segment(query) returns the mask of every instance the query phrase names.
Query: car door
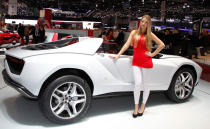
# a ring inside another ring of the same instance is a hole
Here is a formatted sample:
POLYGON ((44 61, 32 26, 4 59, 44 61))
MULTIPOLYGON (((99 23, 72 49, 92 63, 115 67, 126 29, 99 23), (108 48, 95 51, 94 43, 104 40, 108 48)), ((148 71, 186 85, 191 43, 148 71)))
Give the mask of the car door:
MULTIPOLYGON (((153 68, 151 69, 144 69, 144 79, 145 85, 147 85, 149 86, 151 90, 166 90, 170 84, 170 82, 173 76, 174 70, 175 65, 166 59, 164 57, 157 58, 153 58, 152 60, 153 64, 153 68)), ((100 61, 113 76, 123 83, 126 83, 132 87, 134 84, 133 72, 132 61, 133 56, 131 55, 121 55, 119 59, 117 60, 113 60, 108 56, 115 55, 117 54, 103 53, 97 53, 97 59, 100 60, 100 61)))
POLYGON ((152 60, 153 64, 153 68, 151 69, 146 69, 145 68, 144 77, 145 84, 149 86, 151 90, 164 90, 168 89, 169 86, 172 78, 177 66, 173 63, 169 61, 163 56, 164 57, 162 57, 158 59, 153 58, 152 60))
POLYGON ((133 73, 132 62, 132 58, 134 57, 126 55, 121 55, 119 59, 116 61, 115 60, 115 64, 116 68, 124 81, 129 83, 133 83, 133 73))
POLYGON ((96 57, 105 68, 116 78, 120 81, 126 83, 132 83, 133 77, 131 64, 132 58, 131 56, 126 56, 122 55, 118 60, 114 60, 109 57, 110 56, 114 55, 113 54, 103 53, 98 53, 95 55, 96 57))
MULTIPOLYGON (((156 59, 158 58, 152 58, 153 66, 153 68, 149 69, 143 69, 143 80, 145 85, 149 86, 151 90, 164 90, 168 89, 169 86, 172 78, 175 71, 175 67, 177 67, 175 64, 169 61, 163 56, 163 57, 156 59)), ((123 55, 121 55, 119 59, 115 61, 115 60, 112 59, 110 60, 109 56, 114 54, 104 54, 104 60, 107 60, 107 65, 112 65, 112 68, 115 68, 115 74, 119 76, 119 80, 120 78, 122 82, 129 83, 132 85, 134 85, 133 69, 132 64, 132 60, 133 56, 123 55)))

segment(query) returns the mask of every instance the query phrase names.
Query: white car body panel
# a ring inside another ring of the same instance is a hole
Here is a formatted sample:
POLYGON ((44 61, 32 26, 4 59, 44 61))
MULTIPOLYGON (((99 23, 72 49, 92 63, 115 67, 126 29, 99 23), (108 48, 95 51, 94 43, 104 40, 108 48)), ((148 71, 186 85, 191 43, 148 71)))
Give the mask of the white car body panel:
POLYGON ((21 59, 27 57, 36 55, 49 54, 58 53, 62 52, 63 53, 67 53, 71 52, 72 53, 89 54, 91 55, 95 53, 100 46, 103 41, 101 38, 94 38, 84 37, 80 37, 79 39, 79 43, 77 43, 64 47, 55 49, 51 49, 38 51, 25 50, 21 49, 23 47, 19 47, 14 49, 10 49, 10 51, 7 51, 8 56, 9 55, 13 55, 13 56, 21 59))
MULTIPOLYGON (((133 73, 132 68, 132 56, 123 55, 116 61, 113 60, 108 56, 113 54, 101 53, 95 53, 102 43, 102 39, 98 38, 80 38, 78 43, 73 44, 68 46, 56 49, 42 50, 36 51, 28 50, 24 50, 20 47, 6 51, 6 55, 9 55, 24 60, 25 64, 23 70, 20 75, 16 75, 11 73, 6 60, 5 67, 7 72, 12 79, 20 84, 30 91, 33 95, 38 96, 41 88, 46 79, 51 75, 57 71, 61 69, 67 68, 71 68, 83 70, 91 79, 93 83, 94 87, 93 96, 112 92, 133 91, 134 87, 133 73)), ((195 69, 197 73, 197 78, 196 83, 198 82, 202 70, 197 64, 192 61, 188 59, 177 56, 168 55, 164 55, 159 59, 153 59, 153 63, 154 67, 148 70, 148 80, 145 80, 147 85, 149 86, 151 90, 167 90, 176 71, 184 64, 188 65, 192 65, 195 69)))

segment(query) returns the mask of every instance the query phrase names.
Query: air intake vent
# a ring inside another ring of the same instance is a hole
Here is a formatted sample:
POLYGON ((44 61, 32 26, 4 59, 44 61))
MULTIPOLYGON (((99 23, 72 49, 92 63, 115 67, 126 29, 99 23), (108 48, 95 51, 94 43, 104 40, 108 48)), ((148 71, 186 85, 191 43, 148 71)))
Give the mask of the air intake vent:
POLYGON ((20 75, 22 71, 24 64, 25 63, 24 60, 20 59, 10 56, 6 55, 6 59, 8 63, 8 65, 10 69, 10 71, 14 74, 20 75))

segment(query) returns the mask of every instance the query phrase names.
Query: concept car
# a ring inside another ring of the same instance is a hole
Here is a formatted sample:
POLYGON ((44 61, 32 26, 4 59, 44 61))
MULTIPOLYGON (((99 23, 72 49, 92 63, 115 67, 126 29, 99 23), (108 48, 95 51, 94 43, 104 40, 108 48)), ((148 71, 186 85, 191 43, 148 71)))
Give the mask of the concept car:
MULTIPOLYGON (((26 46, 22 46, 8 50, 5 53, 6 57, 4 62, 5 68, 2 72, 5 82, 27 97, 32 99, 36 99, 39 101, 41 110, 46 117, 53 122, 63 124, 77 121, 85 115, 90 105, 92 97, 109 93, 124 92, 132 92, 134 88, 134 85, 132 69, 132 50, 128 51, 117 60, 113 60, 108 56, 116 54, 116 50, 115 43, 103 43, 102 38, 74 37, 63 40, 26 46)), ((148 71, 149 78, 145 81, 152 91, 165 91, 170 99, 176 102, 184 102, 190 97, 193 92, 194 87, 198 84, 202 70, 200 66, 191 60, 178 56, 159 54, 152 59, 154 66, 151 70, 148 71)))

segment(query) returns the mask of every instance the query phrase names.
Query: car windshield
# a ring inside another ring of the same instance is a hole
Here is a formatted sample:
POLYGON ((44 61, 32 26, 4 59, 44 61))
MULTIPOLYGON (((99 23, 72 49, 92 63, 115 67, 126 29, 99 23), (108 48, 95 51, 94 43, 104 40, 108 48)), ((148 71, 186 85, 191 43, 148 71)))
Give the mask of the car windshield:
MULTIPOLYGON (((103 42, 102 44, 97 51, 97 53, 105 53, 112 54, 116 54, 120 51, 121 47, 116 43, 112 42, 103 42)), ((133 54, 133 49, 131 45, 123 54, 124 55, 132 56, 133 54)), ((163 55, 161 53, 159 53, 155 56, 151 58, 160 59, 163 55)))
MULTIPOLYGON (((97 51, 97 53, 105 53, 116 54, 120 51, 121 47, 119 46, 120 45, 114 42, 103 42, 102 44, 97 51)), ((128 48, 123 54, 124 55, 133 55, 133 51, 132 47, 128 48)))
POLYGON ((54 41, 55 42, 42 43, 33 45, 25 46, 27 47, 22 47, 22 49, 31 50, 41 50, 54 49, 63 47, 71 45, 80 41, 79 40, 78 38, 67 38, 69 39, 54 41))

